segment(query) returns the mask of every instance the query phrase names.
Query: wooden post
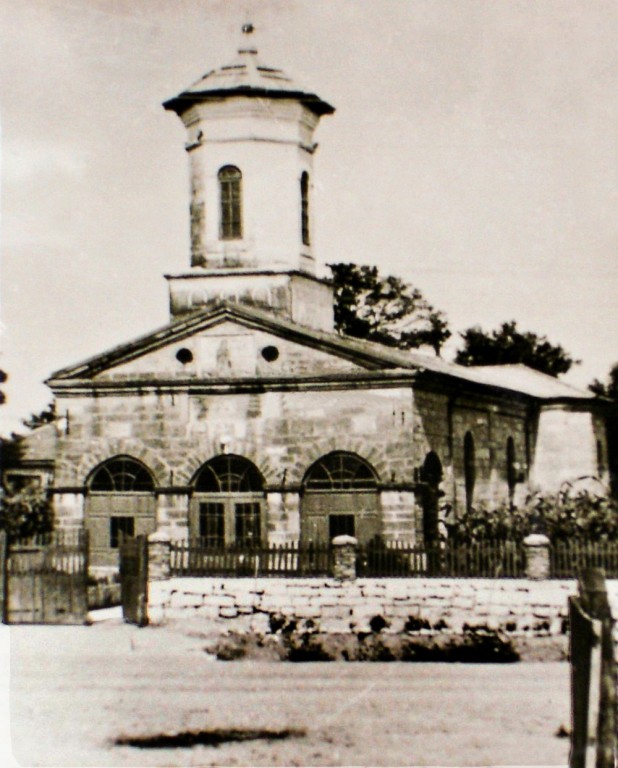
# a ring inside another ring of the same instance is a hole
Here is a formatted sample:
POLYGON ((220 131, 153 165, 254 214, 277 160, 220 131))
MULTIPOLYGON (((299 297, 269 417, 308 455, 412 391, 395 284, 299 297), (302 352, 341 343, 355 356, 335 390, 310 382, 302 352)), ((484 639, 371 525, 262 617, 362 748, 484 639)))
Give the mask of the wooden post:
POLYGON ((573 731, 570 760, 570 768, 592 768, 588 747, 590 734, 596 742, 596 753, 595 768, 614 768, 616 755, 616 679, 613 640, 613 621, 606 590, 603 569, 587 569, 581 572, 579 583, 579 598, 570 598, 571 633, 572 697, 573 731))

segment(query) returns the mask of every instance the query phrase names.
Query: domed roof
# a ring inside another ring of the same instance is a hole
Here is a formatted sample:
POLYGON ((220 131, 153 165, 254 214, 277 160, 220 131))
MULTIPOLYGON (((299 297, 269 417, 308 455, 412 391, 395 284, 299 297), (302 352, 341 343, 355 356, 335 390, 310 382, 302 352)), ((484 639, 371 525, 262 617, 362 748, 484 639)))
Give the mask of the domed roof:
POLYGON ((180 114, 193 104, 227 96, 237 96, 297 99, 316 115, 332 114, 335 110, 331 105, 321 99, 314 93, 298 85, 280 69, 269 67, 261 64, 257 57, 257 51, 252 45, 244 45, 238 51, 238 57, 234 62, 208 72, 183 92, 163 103, 164 108, 180 114))

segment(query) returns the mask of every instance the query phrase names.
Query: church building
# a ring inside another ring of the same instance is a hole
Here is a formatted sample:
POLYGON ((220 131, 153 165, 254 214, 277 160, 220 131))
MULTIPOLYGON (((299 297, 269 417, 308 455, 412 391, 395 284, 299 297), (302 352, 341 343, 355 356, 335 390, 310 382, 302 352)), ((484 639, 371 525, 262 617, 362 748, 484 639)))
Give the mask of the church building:
POLYGON ((377 536, 414 542, 435 538, 438 527, 438 496, 457 514, 471 506, 523 501, 530 491, 556 492, 563 484, 586 476, 608 486, 607 436, 602 407, 593 395, 523 366, 463 367, 422 352, 404 351, 339 335, 334 329, 332 284, 317 276, 312 198, 318 122, 334 114, 335 108, 276 68, 262 65, 248 35, 234 62, 213 70, 163 105, 184 123, 190 179, 191 264, 184 273, 168 275, 170 320, 163 328, 53 373, 48 380, 60 419, 25 438, 23 466, 48 477, 57 528, 86 528, 90 533, 92 566, 116 566, 119 535, 166 531, 172 538, 203 537, 212 545, 299 541, 324 542, 343 532, 365 543, 377 536))

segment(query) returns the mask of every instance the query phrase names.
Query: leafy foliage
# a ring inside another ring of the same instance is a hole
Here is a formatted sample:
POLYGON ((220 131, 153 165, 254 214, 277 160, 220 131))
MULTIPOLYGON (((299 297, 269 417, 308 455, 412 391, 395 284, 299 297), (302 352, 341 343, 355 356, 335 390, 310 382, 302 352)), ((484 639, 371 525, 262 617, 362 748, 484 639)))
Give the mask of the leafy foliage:
POLYGON ((446 527, 449 539, 462 543, 490 540, 520 541, 529 534, 539 532, 546 534, 552 542, 576 539, 590 541, 615 540, 618 535, 618 501, 582 491, 574 496, 565 490, 554 497, 538 495, 529 498, 521 509, 505 504, 493 509, 475 508, 465 511, 457 520, 449 521, 449 509, 446 510, 446 527))
POLYGON ((420 290, 394 276, 382 277, 376 267, 362 266, 351 263, 329 264, 333 276, 335 299, 335 327, 338 332, 401 349, 417 348, 424 345, 431 345, 438 355, 443 344, 451 335, 446 318, 443 313, 434 309, 423 296, 420 290))
POLYGON ((42 489, 28 485, 15 491, 7 490, 2 492, 0 499, 0 530, 5 529, 10 538, 30 537, 36 534, 50 532, 53 527, 53 517, 51 503, 49 497, 42 489))
POLYGON ((603 383, 596 379, 589 385, 589 389, 596 394, 614 400, 618 402, 618 363, 615 363, 610 370, 608 378, 606 383, 603 383))
POLYGON ((32 414, 27 418, 22 420, 22 422, 28 429, 32 430, 53 422, 56 418, 55 402, 51 402, 45 409, 38 413, 32 414))
POLYGON ((461 334, 465 345, 457 353, 455 362, 466 366, 512 364, 520 363, 547 374, 556 377, 569 371, 573 364, 578 363, 565 350, 562 346, 550 343, 545 336, 539 336, 535 333, 519 331, 515 321, 503 323, 499 329, 487 333, 478 326, 471 327, 461 334))

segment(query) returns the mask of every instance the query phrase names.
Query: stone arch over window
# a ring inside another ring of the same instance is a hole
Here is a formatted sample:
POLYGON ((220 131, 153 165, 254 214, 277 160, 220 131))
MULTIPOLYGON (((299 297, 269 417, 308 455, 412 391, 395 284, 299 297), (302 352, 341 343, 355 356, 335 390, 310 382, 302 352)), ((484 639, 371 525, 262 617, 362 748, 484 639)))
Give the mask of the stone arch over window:
POLYGON ((381 533, 380 497, 377 491, 379 479, 375 469, 365 460, 356 454, 343 451, 334 451, 316 460, 307 470, 302 481, 301 524, 301 540, 323 542, 342 534, 353 535, 364 544, 381 533))
POLYGON ((475 446, 474 437, 469 430, 464 436, 463 455, 465 490, 465 495, 466 511, 472 508, 474 500, 474 491, 476 479, 476 469, 475 446))
POLYGON ((118 547, 122 536, 148 535, 156 530, 156 515, 155 482, 152 472, 144 463, 129 455, 116 455, 97 465, 87 478, 87 493, 84 511, 85 526, 90 535, 90 562, 96 566, 118 566, 118 547))
POLYGON ((341 451, 334 451, 319 459, 308 469, 303 480, 303 489, 331 491, 336 490, 360 490, 375 489, 377 485, 377 474, 368 462, 353 453, 341 451))
POLYGON ((91 492, 123 493, 140 492, 154 492, 154 480, 150 471, 143 463, 127 455, 112 458, 105 461, 93 470, 86 483, 91 492))
POLYGON ((514 437, 508 436, 506 444, 506 475, 508 491, 509 502, 513 503, 517 481, 517 461, 514 437))
POLYGON ((242 173, 236 166, 226 165, 219 170, 218 175, 220 199, 220 239, 225 240, 242 239, 242 173))
POLYGON ((233 454, 222 454, 206 462, 197 472, 193 481, 194 492, 190 505, 190 535, 202 538, 208 546, 216 547, 235 544, 241 546, 257 546, 265 539, 266 531, 264 492, 265 481, 261 472, 253 463, 244 457, 233 454))
POLYGON ((305 171, 301 174, 300 182, 301 204, 301 236, 303 244, 309 246, 310 244, 309 202, 309 174, 305 171))
POLYGON ((343 434, 309 439, 298 447, 298 453, 287 468, 287 483, 303 486, 309 468, 326 456, 332 453, 347 453, 359 457, 371 467, 380 482, 403 479, 405 475, 398 476, 393 472, 390 457, 387 455, 383 444, 341 433, 343 434))

